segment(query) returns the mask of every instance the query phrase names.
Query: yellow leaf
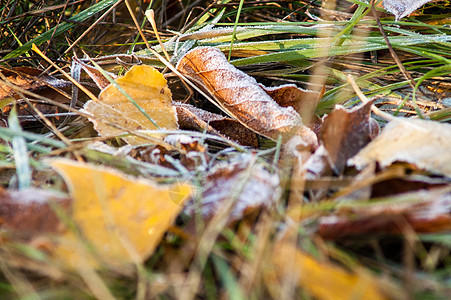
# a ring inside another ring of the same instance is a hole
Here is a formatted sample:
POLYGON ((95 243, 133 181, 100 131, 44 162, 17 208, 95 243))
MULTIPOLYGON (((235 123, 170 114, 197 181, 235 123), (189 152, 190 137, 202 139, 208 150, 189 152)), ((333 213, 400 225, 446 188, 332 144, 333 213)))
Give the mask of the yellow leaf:
POLYGON ((351 273, 333 264, 324 262, 320 262, 286 242, 282 242, 275 247, 272 257, 276 275, 283 280, 294 280, 303 289, 318 299, 327 300, 337 300, 360 299, 374 300, 387 299, 382 293, 375 278, 368 273, 361 271, 351 273))
MULTIPOLYGON (((159 127, 167 129, 178 129, 176 111, 172 104, 172 95, 167 85, 167 81, 162 74, 152 67, 145 65, 134 66, 122 77, 116 79, 116 83, 154 120, 159 127)), ((114 85, 110 85, 103 90, 99 96, 99 102, 89 101, 83 106, 85 111, 95 116, 90 120, 94 123, 94 127, 100 135, 105 136, 117 135, 125 131, 148 130, 156 129, 156 126, 124 95, 114 85), (105 119, 125 129, 115 128, 103 122, 98 122, 99 117, 105 119)), ((124 138, 126 142, 133 145, 149 142, 143 138, 131 136, 124 138)))
MULTIPOLYGON (((120 265, 132 262, 138 263, 148 258, 160 241, 163 235, 170 226, 183 207, 184 202, 192 190, 188 184, 177 184, 169 187, 159 186, 148 180, 129 177, 114 170, 58 158, 49 162, 62 175, 68 184, 73 202, 71 209, 70 219, 76 224, 79 234, 102 260, 112 265, 120 265)), ((54 254, 68 265, 73 267, 88 260, 94 267, 98 265, 93 257, 85 257, 89 251, 80 249, 80 240, 72 231, 68 231, 64 235, 54 254)))

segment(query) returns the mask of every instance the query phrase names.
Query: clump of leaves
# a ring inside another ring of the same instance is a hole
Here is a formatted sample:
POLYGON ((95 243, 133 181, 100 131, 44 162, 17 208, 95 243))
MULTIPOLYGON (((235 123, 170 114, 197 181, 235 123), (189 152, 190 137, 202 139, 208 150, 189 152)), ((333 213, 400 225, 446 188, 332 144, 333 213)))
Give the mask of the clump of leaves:
POLYGON ((1 7, 2 38, 5 46, 0 73, 0 104, 2 111, 0 162, 2 185, 0 192, 2 295, 22 298, 73 295, 105 299, 120 298, 269 298, 368 299, 446 297, 449 292, 451 209, 449 140, 450 132, 449 87, 450 29, 441 23, 448 16, 435 14, 431 3, 431 15, 414 10, 428 1, 385 1, 383 6, 351 1, 329 4, 290 2, 150 2, 155 11, 145 11, 148 4, 129 1, 105 0, 95 2, 54 3, 50 8, 18 3, 1 7), (47 23, 36 17, 37 12, 47 18, 47 23), (35 68, 16 67, 24 63, 35 68), (71 50, 80 55, 70 58, 71 50))

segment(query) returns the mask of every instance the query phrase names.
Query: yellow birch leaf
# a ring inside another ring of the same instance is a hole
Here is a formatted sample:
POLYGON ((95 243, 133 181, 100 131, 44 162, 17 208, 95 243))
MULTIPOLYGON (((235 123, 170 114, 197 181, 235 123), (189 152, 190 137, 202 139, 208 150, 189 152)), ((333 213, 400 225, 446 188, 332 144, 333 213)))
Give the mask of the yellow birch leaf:
MULTIPOLYGON (((167 81, 162 74, 152 67, 147 65, 138 65, 132 67, 124 76, 116 79, 116 83, 151 117, 160 128, 171 129, 178 129, 176 111, 172 104, 172 95, 170 90, 167 85, 167 81)), ((84 111, 91 114, 95 117, 90 119, 98 133, 103 136, 117 135, 125 131, 148 130, 156 129, 156 126, 123 94, 114 85, 110 85, 99 94, 99 102, 89 101, 84 105, 84 111), (124 129, 115 128, 103 122, 100 122, 96 119, 106 119, 124 129)), ((136 145, 149 142, 143 138, 131 136, 123 139, 129 144, 136 145)))
MULTIPOLYGON (((115 170, 64 159, 56 159, 49 162, 63 177, 68 184, 72 199, 70 218, 75 224, 80 235, 102 260, 113 266, 121 265, 133 262, 138 263, 143 261, 151 255, 165 233, 181 210, 191 190, 189 184, 178 184, 171 186, 159 186, 151 181, 127 176, 115 170)), ((95 267, 99 266, 94 258, 86 254, 90 252, 81 246, 80 237, 76 237, 73 231, 67 231, 62 238, 54 253, 59 258, 69 266, 74 267, 81 263, 89 262, 95 267)))
POLYGON ((338 266, 325 262, 320 262, 287 242, 282 242, 276 246, 272 258, 276 274, 279 279, 286 280, 295 280, 298 286, 309 293, 317 299, 324 300, 341 300, 358 299, 375 300, 388 299, 381 291, 375 278, 368 273, 362 271, 352 272, 348 272, 338 266))

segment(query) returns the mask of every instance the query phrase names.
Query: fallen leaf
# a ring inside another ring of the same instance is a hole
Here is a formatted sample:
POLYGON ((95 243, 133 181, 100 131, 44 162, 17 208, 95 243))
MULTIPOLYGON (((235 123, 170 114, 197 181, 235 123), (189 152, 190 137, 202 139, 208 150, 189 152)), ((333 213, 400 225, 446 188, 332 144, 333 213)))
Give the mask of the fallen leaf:
MULTIPOLYGON (((86 63, 75 56, 74 55, 73 60, 73 61, 81 67, 89 76, 101 90, 102 90, 106 88, 110 85, 110 83, 106 77, 96 68, 87 64, 86 63)), ((117 76, 113 73, 105 71, 109 76, 115 80, 117 79, 117 76)))
POLYGON ((258 147, 258 138, 256 134, 240 123, 236 120, 203 110, 188 104, 178 103, 173 103, 176 108, 177 112, 179 126, 183 129, 203 131, 212 134, 216 134, 233 140, 245 146, 258 147))
POLYGON ((279 181, 279 177, 276 173, 272 174, 260 163, 252 163, 253 157, 248 154, 243 154, 231 161, 226 163, 218 164, 207 174, 203 187, 201 203, 188 203, 185 211, 189 214, 199 213, 206 219, 212 218, 222 207, 226 201, 234 201, 231 211, 228 216, 228 224, 232 223, 241 219, 248 213, 258 208, 265 207, 270 207, 280 195, 279 181))
MULTIPOLYGON (((152 67, 145 65, 138 65, 132 67, 123 77, 119 77, 116 82, 156 123, 160 127, 166 129, 178 129, 176 111, 172 104, 172 95, 167 85, 167 81, 162 74, 152 67)), ((84 105, 84 111, 93 115, 90 119, 98 133, 103 136, 108 136, 117 135, 125 131, 104 123, 97 120, 98 117, 118 125, 127 131, 146 130, 151 130, 157 128, 146 116, 113 85, 109 85, 99 96, 99 103, 91 100, 84 105)), ((132 145, 137 145, 149 142, 146 139, 134 136, 124 137, 126 142, 132 145)))
POLYGON ((435 173, 442 174, 451 177, 451 125, 428 120, 412 119, 407 119, 403 118, 389 122, 380 135, 359 152, 357 155, 348 160, 348 165, 353 165, 359 170, 376 161, 383 168, 397 161, 399 161, 411 163, 422 169, 435 173))
POLYGON ((306 291, 316 299, 326 300, 371 299, 389 299, 383 292, 384 287, 375 277, 361 269, 355 268, 353 272, 347 271, 340 267, 331 263, 318 261, 301 250, 294 247, 291 243, 285 242, 280 242, 274 246, 272 258, 276 275, 279 281, 279 286, 283 286, 283 281, 293 280, 302 289, 306 291))
POLYGON ((171 156, 175 161, 179 160, 185 169, 192 170, 201 170, 197 168, 202 168, 202 164, 208 162, 208 159, 205 154, 206 150, 201 144, 199 140, 183 134, 173 134, 165 137, 163 141, 184 151, 184 153, 174 150, 169 150, 164 147, 159 145, 145 146, 139 146, 134 148, 130 155, 138 160, 160 165, 168 168, 177 170, 176 166, 168 160, 166 156, 171 156))
MULTIPOLYGON (((170 187, 158 185, 151 181, 129 177, 115 170, 83 163, 76 162, 64 159, 56 159, 48 162, 63 176, 68 185, 72 199, 70 218, 76 225, 80 236, 92 247, 96 250, 97 255, 110 265, 120 265, 138 261, 142 262, 152 253, 164 234, 181 210, 184 202, 192 190, 188 184, 177 184, 170 187)), ((72 231, 68 231, 61 238, 58 245, 53 254, 68 265, 73 267, 86 260, 82 251, 74 251, 74 245, 80 245, 81 241, 72 231)), ((96 267, 95 260, 91 256, 90 262, 96 267)))
POLYGON ((449 187, 430 190, 422 190, 381 199, 374 203, 363 203, 359 204, 354 202, 348 205, 343 203, 334 214, 319 218, 318 234, 325 239, 337 239, 352 236, 367 236, 371 234, 396 234, 403 233, 404 227, 408 226, 418 233, 425 233, 447 231, 451 230, 451 191, 449 187))
MULTIPOLYGON (((48 87, 61 88, 70 86, 70 83, 66 81, 58 79, 54 77, 44 73, 44 71, 35 68, 25 67, 18 67, 11 69, 4 69, 2 66, 0 69, 1 73, 5 76, 7 81, 12 84, 16 86, 26 90, 33 91, 44 88, 48 87)), ((12 88, 6 85, 0 84, 0 101, 6 97, 11 96, 16 96, 16 91, 12 88)))
POLYGON ((316 108, 316 103, 306 102, 319 97, 319 93, 315 91, 305 90, 300 88, 293 84, 287 84, 279 86, 271 87, 266 87, 260 84, 263 89, 276 103, 282 107, 292 107, 298 112, 308 109, 314 104, 316 108))
POLYGON ((383 0, 383 4, 386 10, 395 15, 395 17, 396 21, 397 21, 406 16, 410 14, 425 4, 435 0, 383 0))
POLYGON ((302 120, 298 113, 291 107, 281 107, 260 87, 254 78, 235 68, 228 62, 225 56, 218 48, 210 47, 199 47, 190 51, 181 58, 177 65, 177 69, 209 92, 223 109, 245 126, 262 135, 276 140, 280 134, 286 138, 292 135, 295 128, 302 126, 302 120))
POLYGON ((14 233, 14 238, 28 240, 41 234, 46 233, 52 233, 61 232, 64 227, 52 207, 52 203, 60 206, 66 209, 70 208, 70 199, 59 193, 51 191, 33 188, 29 188, 21 190, 6 190, 0 187, 0 228, 14 233))
POLYGON ((351 109, 347 109, 339 105, 325 118, 319 134, 320 140, 328 153, 331 165, 337 174, 341 174, 345 167, 347 160, 356 154, 367 144, 370 142, 373 137, 377 135, 379 128, 377 123, 371 120, 370 111, 373 101, 369 101, 368 103, 359 105, 351 109))

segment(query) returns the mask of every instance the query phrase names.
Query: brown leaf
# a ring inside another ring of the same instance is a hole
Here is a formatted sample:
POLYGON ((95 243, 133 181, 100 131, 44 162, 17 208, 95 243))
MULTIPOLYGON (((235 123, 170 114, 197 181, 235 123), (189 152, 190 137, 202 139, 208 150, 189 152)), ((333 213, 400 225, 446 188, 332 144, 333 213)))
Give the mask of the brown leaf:
MULTIPOLYGON (((69 104, 70 99, 67 93, 71 85, 68 81, 61 80, 46 74, 41 70, 27 67, 18 67, 10 70, 6 69, 1 69, 1 73, 6 77, 6 81, 18 87, 61 103, 69 104)), ((67 112, 55 106, 48 104, 41 100, 37 99, 28 99, 33 104, 34 108, 30 107, 25 101, 21 100, 17 93, 16 89, 0 83, 0 99, 4 102, 0 105, 3 122, 2 125, 6 125, 9 114, 14 104, 17 104, 17 113, 22 126, 26 127, 32 122, 38 121, 41 119, 35 111, 37 109, 48 118, 56 123, 64 119, 61 114, 67 112)))
POLYGON ((193 214, 197 208, 205 219, 209 219, 219 212, 219 211, 227 201, 234 201, 231 211, 228 215, 228 222, 229 224, 242 219, 244 215, 260 207, 270 207, 280 194, 279 183, 279 176, 276 174, 272 174, 261 164, 252 162, 254 158, 247 154, 239 155, 234 161, 216 165, 214 169, 210 171, 203 186, 202 199, 200 203, 189 203, 186 210, 187 214, 193 214))
POLYGON ((302 126, 302 120, 298 113, 291 107, 281 107, 257 84, 256 80, 232 66, 227 60, 225 56, 219 49, 212 47, 200 47, 192 50, 185 55, 178 63, 177 68, 180 72, 186 75, 213 95, 220 106, 228 113, 244 125, 258 133, 272 139, 277 139, 280 134, 286 138, 292 135, 293 129, 302 126))
MULTIPOLYGON (((87 64, 83 61, 74 56, 73 59, 76 63, 80 65, 81 67, 89 76, 96 84, 101 90, 107 88, 110 83, 106 77, 96 68, 87 64)), ((113 73, 105 71, 110 76, 114 79, 118 77, 113 73)))
POLYGON ((255 133, 244 126, 236 120, 206 111, 188 104, 175 102, 172 104, 176 107, 179 125, 181 129, 196 130, 201 131, 206 130, 207 133, 213 134, 217 134, 226 138, 229 138, 245 146, 258 147, 258 138, 255 133))
POLYGON ((204 162, 208 161, 207 157, 202 155, 207 151, 199 142, 199 140, 190 137, 186 135, 178 134, 170 135, 164 138, 165 142, 176 147, 176 148, 184 150, 185 154, 175 150, 169 150, 164 147, 159 145, 149 146, 139 146, 134 148, 130 154, 133 157, 142 161, 160 165, 172 169, 177 169, 171 162, 168 162, 166 156, 170 156, 179 160, 184 167, 189 170, 194 170, 204 162))
POLYGON ((327 151, 333 168, 338 175, 344 170, 347 160, 356 154, 367 144, 371 141, 372 137, 376 135, 379 129, 378 124, 370 118, 370 111, 373 101, 368 102, 351 109, 347 109, 341 106, 337 106, 325 119, 320 131, 320 140, 327 151))
POLYGON ((315 91, 305 90, 300 88, 293 84, 287 84, 279 86, 273 87, 266 87, 260 84, 264 91, 278 104, 283 107, 292 107, 298 112, 300 112, 308 107, 309 109, 312 105, 316 105, 316 103, 306 102, 319 97, 319 93, 315 91))
POLYGON ((446 231, 451 230, 451 196, 450 187, 445 188, 435 189, 430 191, 424 190, 399 195, 399 196, 387 198, 389 201, 383 199, 376 203, 367 203, 359 205, 354 202, 349 205, 341 205, 335 214, 320 218, 318 232, 323 238, 334 239, 350 236, 389 233, 402 233, 405 226, 409 226, 418 233, 424 233, 446 231))
POLYGON ((0 187, 0 228, 14 232, 14 236, 27 240, 40 234, 49 233, 61 232, 64 227, 58 216, 52 208, 52 201, 55 205, 59 205, 64 209, 68 210, 71 204, 70 199, 54 192, 32 188, 21 190, 6 190, 0 187))
POLYGON ((397 21, 406 16, 410 14, 425 4, 435 0, 383 0, 383 4, 386 10, 395 15, 396 21, 397 21))
POLYGON ((451 125, 428 120, 412 119, 402 119, 401 118, 390 122, 383 130, 381 134, 363 149, 355 156, 348 161, 348 165, 353 165, 360 169, 374 162, 378 162, 381 167, 385 167, 396 161, 400 161, 412 163, 418 167, 432 172, 442 174, 451 177, 451 125))
MULTIPOLYGON (((8 82, 19 87, 30 91, 34 91, 40 88, 49 87, 53 87, 58 88, 67 87, 70 85, 67 81, 61 80, 46 74, 41 70, 33 68, 27 67, 19 67, 12 69, 0 69, 1 73, 5 76, 8 82)), ((5 85, 0 84, 0 100, 8 96, 15 96, 16 94, 14 88, 9 87, 5 85)))

